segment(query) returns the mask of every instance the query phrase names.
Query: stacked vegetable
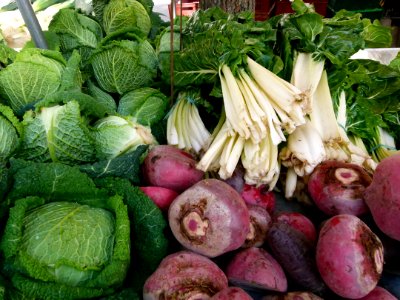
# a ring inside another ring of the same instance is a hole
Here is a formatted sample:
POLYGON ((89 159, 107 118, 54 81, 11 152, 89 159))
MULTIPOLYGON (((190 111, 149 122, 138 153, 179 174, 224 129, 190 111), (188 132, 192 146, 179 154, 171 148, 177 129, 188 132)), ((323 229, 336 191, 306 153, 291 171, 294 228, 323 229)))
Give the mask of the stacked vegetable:
POLYGON ((294 13, 276 16, 265 22, 255 22, 251 13, 230 15, 217 8, 197 12, 179 25, 163 23, 152 11, 152 1, 111 0, 93 2, 93 12, 65 8, 56 13, 45 33, 50 49, 36 49, 30 41, 18 52, 0 43, 0 229, 0 295, 7 299, 245 299, 257 298, 274 299, 297 297, 358 299, 379 293, 392 297, 382 286, 397 294, 384 280, 389 274, 400 270, 394 258, 400 249, 395 212, 400 208, 395 185, 400 169, 396 145, 399 140, 398 103, 400 72, 397 58, 388 66, 368 60, 351 60, 350 56, 364 47, 386 47, 390 42, 390 32, 379 24, 344 10, 331 18, 323 18, 300 0, 293 1, 294 13))

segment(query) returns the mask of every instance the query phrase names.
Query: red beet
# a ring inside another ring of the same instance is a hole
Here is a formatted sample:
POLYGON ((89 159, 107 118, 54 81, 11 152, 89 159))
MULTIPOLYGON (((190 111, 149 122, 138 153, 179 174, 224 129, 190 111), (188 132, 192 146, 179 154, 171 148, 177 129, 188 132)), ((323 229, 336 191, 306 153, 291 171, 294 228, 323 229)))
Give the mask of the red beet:
POLYGON ((300 213, 294 212, 281 212, 277 214, 273 217, 278 221, 281 221, 286 223, 292 227, 305 235, 307 239, 314 243, 315 241, 316 243, 317 236, 316 229, 314 225, 311 220, 304 215, 300 213))
POLYGON ((295 229, 290 225, 283 221, 274 220, 269 228, 267 236, 267 241, 273 255, 283 268, 296 284, 309 291, 320 294, 325 292, 326 287, 319 274, 315 260, 315 244, 311 241, 301 232, 295 229))
POLYGON ((253 298, 247 293, 242 289, 238 287, 229 287, 227 288, 222 290, 209 299, 212 300, 252 300, 253 298))
POLYGON ((236 254, 228 264, 226 271, 227 276, 229 281, 234 284, 251 288, 284 292, 287 290, 287 280, 284 271, 277 261, 266 251, 260 248, 253 247, 242 250, 236 254))
POLYGON ((226 276, 222 270, 212 261, 206 257, 189 251, 180 251, 164 258, 156 270, 146 281, 143 288, 143 300, 174 299, 208 299, 215 294, 228 287, 228 281, 226 276))
POLYGON ((384 159, 379 163, 374 173, 371 185, 365 190, 364 197, 373 217, 374 221, 381 231, 393 239, 400 241, 400 178, 400 152, 399 154, 395 154, 384 159))
POLYGON ((269 191, 267 186, 262 185, 258 187, 257 187, 253 185, 245 184, 241 193, 241 195, 244 200, 247 204, 254 205, 258 205, 263 207, 267 209, 267 210, 270 214, 274 211, 275 205, 276 199, 275 201, 275 196, 273 191, 269 191))
POLYGON ((316 253, 316 258, 318 269, 324 281, 332 291, 340 296, 351 299, 357 299, 365 296, 373 290, 377 284, 383 269, 383 247, 381 242, 365 223, 355 216, 342 214, 332 217, 325 222, 320 230, 316 253))
POLYGON ((250 217, 246 204, 236 190, 226 183, 217 179, 204 179, 186 190, 181 194, 171 203, 168 214, 169 224, 173 234, 178 241, 186 248, 209 257, 215 257, 232 250, 238 249, 245 242, 250 230, 250 217))
POLYGON ((387 289, 381 288, 383 287, 376 286, 369 294, 364 297, 360 298, 360 300, 397 300, 397 298, 386 290, 387 289))
POLYGON ((141 190, 163 211, 167 211, 169 207, 172 202, 179 194, 173 190, 167 188, 151 186, 146 186, 144 187, 140 187, 141 190))
POLYGON ((249 211, 250 217, 250 231, 246 238, 246 242, 241 246, 246 248, 251 247, 259 247, 263 245, 266 239, 268 230, 271 222, 271 217, 266 209, 260 206, 254 205, 247 205, 249 211))
POLYGON ((203 171, 196 169, 196 165, 197 161, 188 153, 173 146, 167 145, 157 145, 150 150, 142 165, 142 171, 145 183, 152 186, 157 186, 171 189, 177 192, 180 192, 186 189, 202 179, 204 175, 203 171))
POLYGON ((350 214, 358 216, 368 212, 368 208, 364 200, 363 194, 366 188, 371 183, 372 177, 361 167, 354 164, 337 161, 325 161, 316 167, 310 177, 308 183, 308 190, 311 197, 319 209, 329 216, 340 214, 350 214))

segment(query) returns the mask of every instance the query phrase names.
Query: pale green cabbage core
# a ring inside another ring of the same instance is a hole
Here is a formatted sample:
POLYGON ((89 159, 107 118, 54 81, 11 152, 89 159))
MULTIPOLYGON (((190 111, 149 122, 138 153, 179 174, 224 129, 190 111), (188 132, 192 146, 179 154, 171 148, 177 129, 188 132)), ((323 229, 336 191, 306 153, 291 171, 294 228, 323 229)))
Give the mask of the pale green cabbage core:
POLYGON ((109 262, 113 252, 115 221, 112 214, 104 209, 68 202, 53 202, 34 209, 24 218, 23 225, 24 230, 19 255, 19 260, 31 277, 43 280, 51 279, 56 282, 76 286, 96 276, 109 262))

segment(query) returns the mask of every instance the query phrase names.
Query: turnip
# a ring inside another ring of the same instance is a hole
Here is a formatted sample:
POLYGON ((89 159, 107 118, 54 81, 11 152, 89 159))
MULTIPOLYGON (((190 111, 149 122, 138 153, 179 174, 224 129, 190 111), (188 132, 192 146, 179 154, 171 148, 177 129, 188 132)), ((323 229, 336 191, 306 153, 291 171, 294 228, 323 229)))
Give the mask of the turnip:
POLYGON ((392 238, 400 241, 400 183, 400 154, 395 154, 382 160, 378 165, 374 173, 372 182, 365 191, 364 196, 366 202, 376 223, 380 230, 392 238))
POLYGON ((377 284, 383 269, 383 246, 379 239, 362 220, 353 215, 342 214, 329 218, 323 225, 320 231, 316 251, 316 260, 318 269, 324 281, 333 292, 342 297, 352 299, 357 299, 365 296, 373 290, 377 284))
POLYGON ((369 294, 361 298, 358 299, 362 300, 397 300, 397 298, 385 289, 379 286, 376 286, 369 294))
POLYGON ((250 231, 250 218, 248 210, 245 203, 236 190, 226 183, 217 179, 204 179, 186 190, 177 197, 170 205, 168 216, 170 228, 175 238, 186 248, 209 257, 215 257, 238 248, 243 245, 250 231))
POLYGON ((224 289, 220 291, 210 298, 210 300, 252 300, 253 298, 246 292, 242 289, 241 288, 232 286, 224 289))
POLYGON ((255 205, 247 205, 250 216, 250 231, 246 238, 246 240, 242 247, 259 247, 263 245, 266 239, 268 230, 271 222, 271 217, 267 210, 261 206, 255 205))
POLYGON ((274 220, 268 231, 267 238, 268 245, 273 255, 287 273, 294 281, 294 282, 307 290, 321 295, 325 290, 325 285, 320 276, 317 269, 315 259, 315 247, 313 241, 309 240, 301 231, 295 229, 290 225, 284 221, 274 220))
POLYGON ((226 269, 226 274, 231 284, 252 288, 284 292, 287 290, 287 281, 285 273, 279 263, 265 249, 253 247, 239 251, 229 262, 226 269))
POLYGON ((196 161, 191 154, 185 151, 169 145, 157 145, 152 148, 146 156, 142 165, 142 170, 144 181, 147 185, 156 186, 167 188, 180 192, 186 189, 202 179, 204 175, 204 172, 196 169, 196 161))
POLYGON ((277 213, 274 217, 277 221, 281 221, 286 223, 288 224, 293 228, 304 234, 307 239, 313 243, 316 242, 317 236, 316 228, 310 219, 304 215, 300 213, 294 212, 279 212, 281 213, 277 213))
POLYGON ((167 188, 154 186, 143 186, 139 188, 163 211, 167 211, 169 207, 172 202, 179 194, 175 191, 167 188))
POLYGON ((371 176, 361 167, 354 164, 337 161, 325 161, 317 166, 309 177, 308 186, 308 190, 311 197, 319 209, 326 214, 330 216, 341 214, 350 214, 359 216, 369 211, 364 199, 363 194, 366 188, 371 182, 371 176))
POLYGON ((143 288, 143 300, 174 299, 208 299, 218 292, 228 287, 228 281, 226 276, 222 270, 212 261, 208 258, 198 254, 188 251, 179 251, 179 252, 171 254, 164 258, 156 270, 146 281, 143 288))

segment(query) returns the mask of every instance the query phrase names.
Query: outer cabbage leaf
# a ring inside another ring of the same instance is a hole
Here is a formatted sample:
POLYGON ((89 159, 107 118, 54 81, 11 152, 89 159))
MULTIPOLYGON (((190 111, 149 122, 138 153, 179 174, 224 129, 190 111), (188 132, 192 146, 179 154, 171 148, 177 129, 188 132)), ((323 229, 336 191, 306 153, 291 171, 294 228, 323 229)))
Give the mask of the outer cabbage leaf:
POLYGON ((168 225, 161 211, 148 196, 143 193, 138 187, 133 186, 127 179, 107 177, 95 181, 98 186, 106 189, 111 193, 116 193, 124 196, 125 202, 128 207, 128 213, 132 221, 132 239, 134 251, 132 260, 133 264, 132 269, 132 274, 128 276, 129 280, 128 284, 137 290, 141 290, 146 279, 157 267, 163 258, 167 255, 168 251, 169 241, 165 234, 165 231, 168 225))
POLYGON ((92 164, 83 165, 79 167, 81 171, 87 173, 90 177, 95 178, 100 178, 110 176, 112 176, 129 179, 133 184, 139 185, 141 181, 141 170, 140 166, 144 156, 147 152, 148 146, 146 145, 139 145, 134 151, 109 160, 103 160, 96 162, 92 164))
POLYGON ((17 51, 11 48, 4 44, 1 44, 0 42, 0 70, 10 64, 15 59, 17 52, 17 51))
POLYGON ((134 27, 138 28, 145 38, 149 35, 151 28, 151 23, 149 14, 146 9, 139 1, 133 0, 112 0, 104 7, 103 18, 103 28, 107 34, 121 30, 134 27))
POLYGON ((87 127, 80 114, 80 108, 78 102, 70 100, 67 104, 41 108, 38 113, 29 110, 24 116, 23 124, 24 126, 24 134, 22 138, 21 150, 18 154, 18 157, 41 162, 52 161, 58 161, 70 164, 78 164, 93 161, 95 154, 93 141, 87 127))
POLYGON ((21 125, 19 121, 14 114, 11 108, 7 106, 0 104, 0 137, 1 135, 0 144, 0 163, 6 161, 11 155, 15 153, 15 152, 19 146, 20 140, 20 135, 22 131, 21 125))
POLYGON ((58 35, 61 43, 61 49, 63 53, 71 53, 74 49, 78 50, 82 57, 82 63, 85 65, 91 53, 98 45, 103 36, 102 28, 98 22, 83 14, 73 9, 64 8, 54 15, 49 25, 49 31, 54 32, 58 35))
POLYGON ((123 94, 129 91, 145 86, 149 86, 157 74, 158 60, 154 49, 148 41, 138 38, 135 40, 112 41, 98 48, 93 54, 91 60, 91 64, 93 68, 94 75, 100 87, 107 92, 123 94))
POLYGON ((152 145, 157 144, 157 142, 151 133, 150 128, 140 124, 129 118, 125 118, 117 116, 108 116, 97 121, 94 125, 92 131, 96 147, 96 154, 98 159, 103 160, 111 159, 136 150, 137 147, 141 145, 152 145))
POLYGON ((156 89, 148 87, 144 87, 131 91, 127 93, 119 100, 118 109, 118 113, 124 116, 131 116, 138 122, 143 125, 151 126, 160 121, 164 117, 169 104, 167 96, 160 91, 156 89))
POLYGON ((74 101, 78 103, 82 115, 89 116, 97 118, 101 118, 108 114, 112 114, 116 112, 110 107, 110 103, 102 101, 104 99, 97 99, 90 95, 84 93, 78 90, 73 90, 71 91, 67 90, 65 91, 58 91, 48 96, 41 101, 37 103, 36 108, 37 110, 43 107, 52 106, 56 104, 66 104, 71 101, 74 101))
POLYGON ((18 53, 14 62, 0 72, 0 93, 8 102, 11 107, 17 115, 22 115, 28 109, 38 101, 47 95, 56 91, 60 85, 62 73, 66 65, 65 61, 59 52, 48 50, 32 48, 27 48, 18 53))
POLYGON ((23 198, 34 195, 44 198, 48 201, 69 201, 73 195, 75 201, 84 204, 100 206, 105 196, 105 191, 97 189, 92 180, 85 174, 79 171, 79 167, 66 165, 59 163, 38 163, 12 158, 10 161, 10 174, 13 179, 12 187, 7 197, 11 203, 17 199, 23 198))
POLYGON ((115 113, 117 109, 117 105, 113 97, 98 87, 90 80, 87 83, 88 93, 94 98, 95 98, 98 103, 105 107, 107 107, 107 112, 108 110, 110 115, 115 113))

